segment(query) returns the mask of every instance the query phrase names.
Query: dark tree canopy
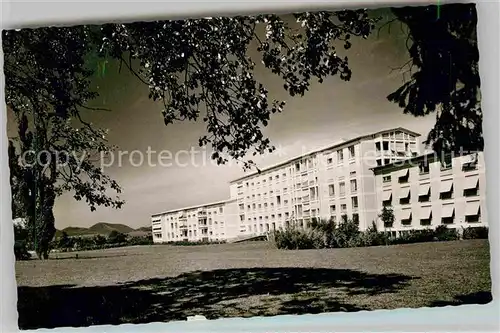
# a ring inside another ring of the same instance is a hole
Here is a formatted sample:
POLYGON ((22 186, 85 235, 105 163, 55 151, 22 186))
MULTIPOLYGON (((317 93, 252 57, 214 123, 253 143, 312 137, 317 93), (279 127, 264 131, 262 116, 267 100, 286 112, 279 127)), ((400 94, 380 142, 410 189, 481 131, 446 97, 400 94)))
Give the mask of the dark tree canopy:
POLYGON ((474 4, 455 4, 442 6, 439 19, 436 16, 437 6, 396 8, 392 9, 397 18, 409 27, 408 46, 410 61, 404 66, 410 73, 410 79, 388 97, 390 101, 398 103, 406 113, 416 116, 422 116, 436 112, 436 124, 428 136, 427 142, 435 151, 458 152, 462 149, 466 151, 481 151, 484 145, 482 133, 482 111, 480 105, 480 81, 478 65, 479 57, 477 42, 477 12, 474 4))
POLYGON ((101 55, 118 59, 136 74, 150 89, 149 97, 162 102, 165 125, 178 121, 203 119, 207 127, 207 135, 202 136, 199 141, 200 146, 210 144, 214 150, 213 157, 220 163, 226 162, 228 158, 243 159, 248 153, 258 154, 274 150, 268 139, 263 136, 261 129, 268 124, 271 114, 283 111, 284 101, 269 100, 265 83, 257 81, 254 74, 255 62, 260 61, 275 74, 283 79, 285 88, 291 96, 305 94, 313 78, 322 82, 325 77, 337 75, 343 80, 349 80, 351 76, 347 56, 342 58, 333 41, 341 41, 346 49, 350 47, 350 36, 360 36, 367 38, 374 26, 374 20, 369 18, 365 10, 322 12, 294 14, 295 22, 289 22, 282 17, 275 15, 220 17, 172 21, 141 22, 128 24, 110 24, 103 26, 101 55), (261 59, 253 59, 247 54, 253 45, 259 53, 261 59), (134 66, 134 61, 138 62, 140 66, 134 66))

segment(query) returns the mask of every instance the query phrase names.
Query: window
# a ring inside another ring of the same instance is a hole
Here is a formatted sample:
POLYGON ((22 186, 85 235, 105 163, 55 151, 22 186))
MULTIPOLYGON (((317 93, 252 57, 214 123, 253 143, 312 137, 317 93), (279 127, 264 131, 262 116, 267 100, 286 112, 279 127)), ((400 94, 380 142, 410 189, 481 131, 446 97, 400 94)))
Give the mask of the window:
POLYGON ((333 163, 333 158, 328 158, 327 161, 328 166, 329 165, 333 163))
POLYGON ((256 204, 254 202, 252 205, 253 210, 254 209, 256 208, 256 204))
POLYGON ((277 201, 277 205, 281 205, 281 197, 279 195, 276 197, 277 201))
POLYGON ((454 216, 452 217, 442 217, 442 224, 447 224, 445 225, 453 224, 454 222, 454 216))
POLYGON ((480 222, 480 215, 468 215, 470 216, 465 216, 465 222, 470 223, 476 223, 480 222))
POLYGON ((239 208, 240 210, 244 210, 244 204, 239 204, 239 208))
POLYGON ((479 193, 479 179, 475 177, 466 177, 465 179, 464 192, 464 196, 467 197, 477 196, 479 193))
POLYGON ((347 211, 347 205, 345 204, 341 204, 341 211, 343 212, 347 211))
POLYGON ((341 196, 345 196, 345 182, 340 182, 339 185, 339 195, 341 196))
POLYGON ((388 176, 383 176, 383 183, 386 183, 391 182, 391 175, 386 175, 388 176))
POLYGON ((339 163, 343 163, 343 152, 342 150, 338 150, 337 153, 337 162, 339 163))
POLYGON ((383 194, 382 203, 384 207, 392 206, 392 192, 390 191, 384 191, 383 194))
POLYGON ((390 164, 390 159, 384 159, 384 165, 386 165, 390 164))
POLYGON ((412 222, 412 215, 410 210, 407 214, 405 214, 401 220, 401 224, 404 226, 410 226, 412 222))
POLYGON ((355 147, 353 146, 351 146, 348 148, 349 152, 349 158, 351 159, 355 158, 355 147))
POLYGON ((389 142, 387 141, 383 141, 383 149, 384 151, 388 151, 389 149, 389 142))
POLYGON ((351 200, 352 205, 353 209, 357 209, 358 207, 358 197, 352 197, 351 200))
POLYGON ((295 169, 298 173, 300 170, 300 165, 301 164, 297 163, 295 165, 295 169))
POLYGON ((329 192, 329 196, 334 196, 335 192, 334 190, 334 186, 335 185, 331 184, 329 185, 328 186, 329 192))
POLYGON ((376 150, 377 152, 381 150, 381 146, 380 142, 376 142, 375 144, 376 150))
POLYGON ((431 218, 424 218, 426 219, 421 219, 420 221, 420 225, 424 226, 428 226, 431 225, 432 221, 431 218))
POLYGON ((421 175, 424 174, 428 174, 429 172, 429 165, 427 161, 424 161, 419 163, 419 170, 421 175))
POLYGON ((420 225, 424 226, 428 226, 432 224, 432 213, 430 205, 429 207, 423 207, 421 208, 420 225))
POLYGON ((353 222, 357 224, 359 224, 359 214, 355 213, 352 215, 353 222))
POLYGON ((264 203, 264 207, 267 208, 268 206, 268 204, 266 203, 264 203))
POLYGON ((401 205, 410 204, 411 198, 411 196, 410 189, 408 188, 404 189, 403 188, 402 193, 400 199, 400 203, 401 205))
POLYGON ((382 160, 381 159, 378 159, 376 160, 377 166, 382 166, 382 160))
POLYGON ((398 180, 399 183, 408 183, 409 179, 409 169, 405 169, 407 170, 400 171, 399 177, 398 180))
POLYGON ((279 175, 277 175, 276 174, 275 179, 279 179, 279 175))
POLYGON ((418 201, 421 202, 430 202, 431 190, 430 184, 421 184, 419 190, 419 196, 418 201))
POLYGON ((462 164, 462 171, 464 172, 468 172, 472 171, 477 170, 477 166, 478 162, 477 160, 477 156, 475 156, 473 161, 472 161, 462 164))
POLYGON ((336 206, 334 205, 330 205, 330 214, 333 214, 331 215, 335 214, 336 210, 336 206))
POLYGON ((350 180, 351 189, 351 193, 356 193, 357 191, 357 180, 355 179, 351 179, 353 180, 350 180))
POLYGON ((449 180, 441 183, 440 198, 442 200, 452 199, 453 197, 453 184, 451 180, 449 180))
POLYGON ((350 173, 350 177, 355 177, 356 175, 356 171, 351 171, 350 173))
POLYGON ((260 210, 262 207, 262 206, 259 202, 258 207, 260 210))
POLYGON ((441 161, 441 170, 445 170, 453 168, 452 167, 452 155, 447 153, 441 161))
POLYGON ((289 216, 289 212, 285 212, 285 217, 288 218, 289 216))
POLYGON ((317 189, 317 187, 314 187, 310 188, 310 197, 312 201, 317 200, 318 187, 317 189))

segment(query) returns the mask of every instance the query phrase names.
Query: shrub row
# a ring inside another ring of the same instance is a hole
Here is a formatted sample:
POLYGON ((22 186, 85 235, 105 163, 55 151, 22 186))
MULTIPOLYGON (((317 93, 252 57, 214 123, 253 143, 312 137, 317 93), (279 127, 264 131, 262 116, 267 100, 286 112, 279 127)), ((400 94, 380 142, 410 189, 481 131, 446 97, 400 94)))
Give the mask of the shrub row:
POLYGON ((315 221, 307 228, 291 226, 272 232, 270 238, 277 248, 284 249, 309 249, 332 248, 361 247, 387 245, 440 241, 448 241, 462 239, 488 239, 488 227, 471 227, 465 228, 461 234, 455 229, 451 229, 444 225, 440 225, 435 229, 413 230, 409 230, 396 237, 391 236, 389 233, 378 231, 374 222, 367 231, 359 232, 358 225, 355 221, 345 219, 338 226, 332 221, 315 221))

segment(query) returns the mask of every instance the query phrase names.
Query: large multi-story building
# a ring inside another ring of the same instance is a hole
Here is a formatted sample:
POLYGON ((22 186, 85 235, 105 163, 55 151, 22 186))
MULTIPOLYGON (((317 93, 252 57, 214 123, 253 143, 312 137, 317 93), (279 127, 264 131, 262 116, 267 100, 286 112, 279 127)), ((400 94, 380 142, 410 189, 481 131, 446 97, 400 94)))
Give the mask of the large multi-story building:
POLYGON ((449 225, 486 225, 484 203, 484 166, 482 153, 478 154, 476 162, 470 163, 470 156, 438 159, 431 154, 421 155, 420 150, 419 134, 403 128, 395 128, 347 140, 310 152, 263 169, 230 182, 230 200, 171 211, 152 215, 152 229, 155 242, 214 240, 228 240, 242 236, 260 235, 290 224, 307 227, 313 218, 340 220, 343 215, 359 222, 359 230, 365 230, 374 222, 391 233, 408 229, 423 228, 443 223, 449 225), (382 226, 379 216, 383 206, 390 204, 393 208, 396 220, 392 226, 382 226))
POLYGON ((156 214, 152 216, 152 225, 153 239, 155 243, 186 241, 220 241, 232 238, 237 236, 237 225, 235 221, 237 217, 236 205, 234 200, 227 200, 206 204, 176 209, 156 214))
POLYGON ((483 152, 454 156, 450 154, 441 157, 432 153, 409 159, 399 163, 394 163, 374 168, 379 210, 388 205, 393 209, 395 220, 387 225, 382 221, 378 220, 379 230, 386 230, 395 236, 404 232, 405 230, 431 228, 444 224, 451 228, 459 229, 474 226, 487 226, 487 219, 485 203, 485 173, 483 152))
POLYGON ((403 128, 396 128, 367 135, 348 140, 302 155, 235 180, 230 183, 230 198, 237 200, 240 225, 239 228, 240 234, 260 234, 286 225, 291 222, 306 227, 313 218, 320 218, 340 220, 340 216, 345 215, 359 221, 360 230, 366 229, 377 216, 378 210, 375 180, 371 167, 387 165, 419 154, 419 145, 417 141, 419 134, 403 128))

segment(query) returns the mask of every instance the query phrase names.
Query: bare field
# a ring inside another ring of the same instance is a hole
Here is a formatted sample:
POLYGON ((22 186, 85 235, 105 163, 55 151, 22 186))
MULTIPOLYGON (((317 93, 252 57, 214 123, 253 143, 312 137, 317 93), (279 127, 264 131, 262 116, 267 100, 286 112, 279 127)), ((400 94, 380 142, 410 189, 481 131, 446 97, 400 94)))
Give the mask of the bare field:
POLYGON ((201 314, 208 318, 257 316, 383 309, 485 303, 491 301, 490 260, 488 241, 484 240, 427 243, 381 247, 291 251, 277 250, 267 242, 197 246, 147 246, 80 252, 77 260, 74 253, 52 254, 52 260, 17 262, 19 324, 22 329, 27 329, 105 324, 138 323, 177 320, 185 320, 187 316, 201 314))

